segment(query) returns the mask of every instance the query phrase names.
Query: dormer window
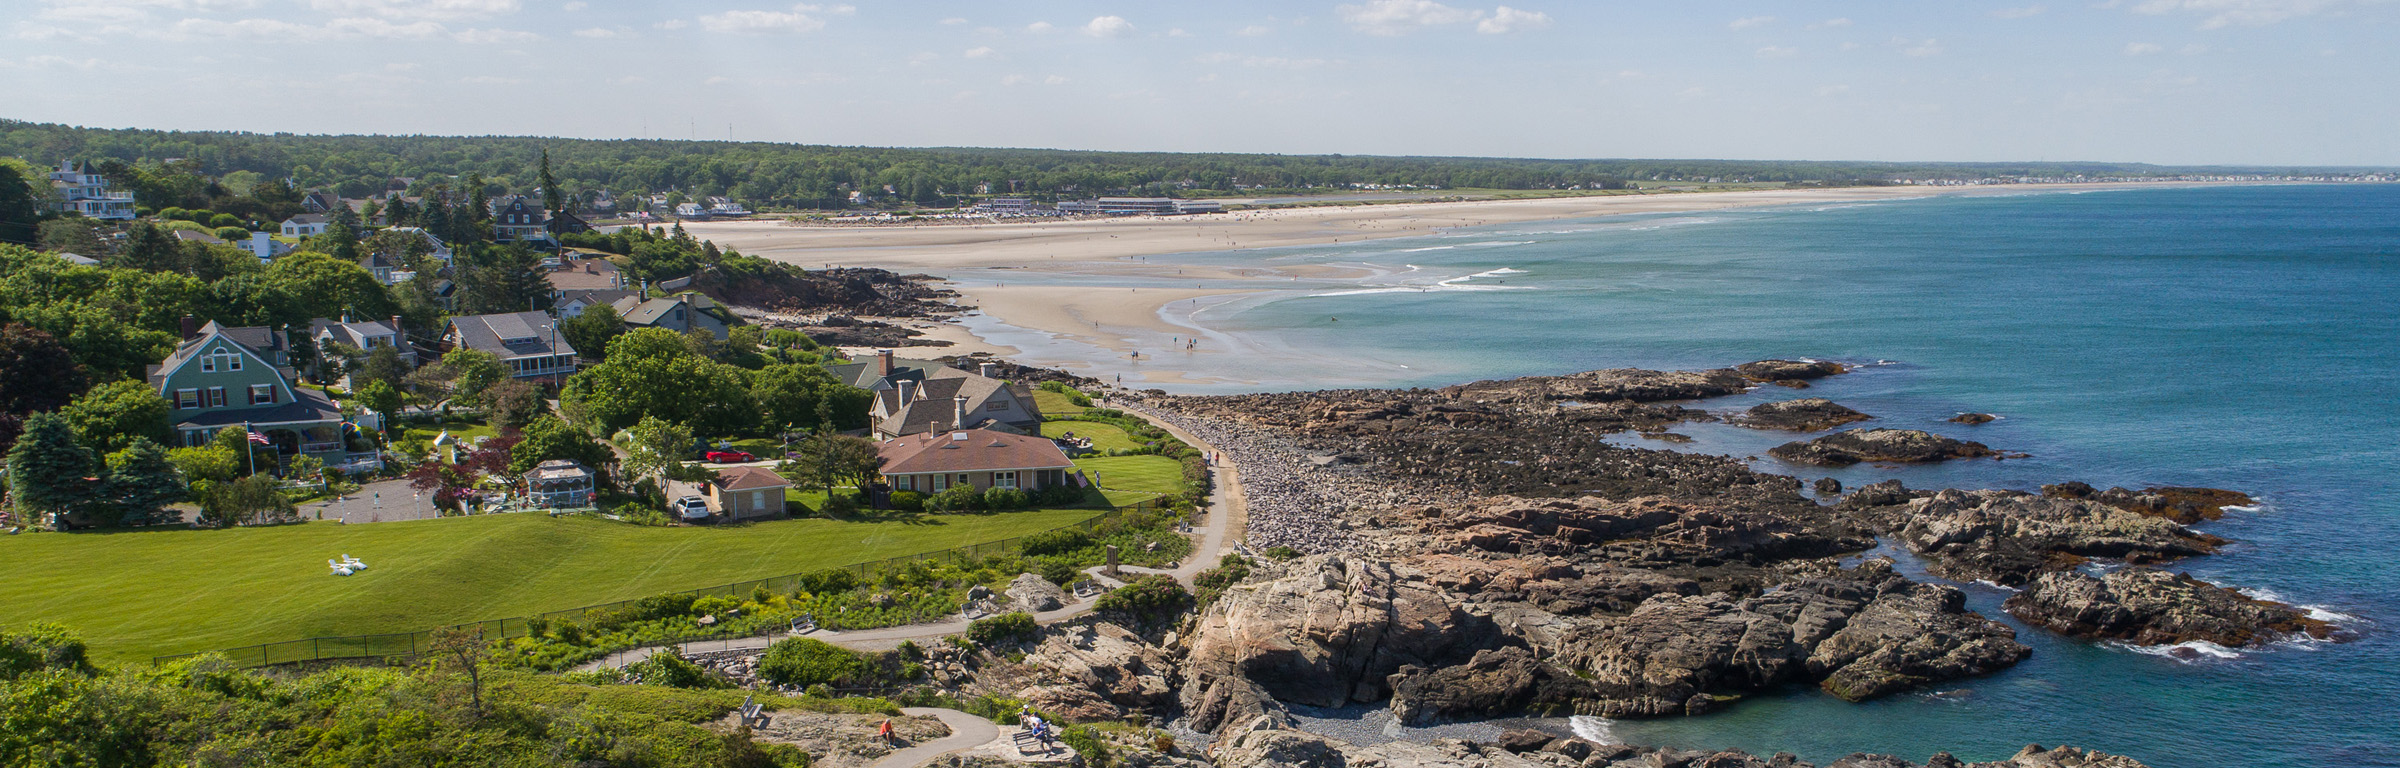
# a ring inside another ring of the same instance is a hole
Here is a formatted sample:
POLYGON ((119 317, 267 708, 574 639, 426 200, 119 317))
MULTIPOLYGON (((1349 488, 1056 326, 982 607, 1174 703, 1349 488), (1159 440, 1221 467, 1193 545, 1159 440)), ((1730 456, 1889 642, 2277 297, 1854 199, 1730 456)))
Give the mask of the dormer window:
POLYGON ((238 353, 220 347, 201 357, 202 372, 206 373, 225 372, 237 372, 242 370, 242 356, 238 353))

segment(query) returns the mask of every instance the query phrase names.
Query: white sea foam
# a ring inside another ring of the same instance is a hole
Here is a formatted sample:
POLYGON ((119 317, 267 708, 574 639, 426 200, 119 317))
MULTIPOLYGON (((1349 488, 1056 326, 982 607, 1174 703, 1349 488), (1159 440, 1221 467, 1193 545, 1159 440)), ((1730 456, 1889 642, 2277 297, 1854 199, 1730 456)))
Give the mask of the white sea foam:
POLYGON ((2103 643, 2103 645, 2142 654, 2165 657, 2184 663, 2194 663, 2210 659, 2230 659, 2239 658, 2243 655, 2235 649, 2210 642, 2195 640, 2171 645, 2140 646, 2116 642, 2103 643))
POLYGON ((1583 715, 1576 715, 1569 718, 1570 727, 1577 737, 1599 744, 1614 744, 1619 743, 1613 733, 1613 722, 1605 718, 1583 715))
POLYGON ((1535 243, 1536 241, 1482 241, 1471 243, 1463 244, 1459 247, 1503 247, 1535 243))
POLYGON ((2010 592, 2021 592, 2022 588, 2013 587, 2002 585, 1992 581, 1983 579, 1979 579, 1972 582, 1976 584, 1998 590, 2004 590, 2010 592))
POLYGON ((1442 246, 1437 246, 1408 249, 1402 252, 1419 252, 1445 250, 1455 249, 1460 246, 1450 245, 1444 245, 1442 246))
POLYGON ((2300 605, 2296 607, 2302 610, 2310 618, 2320 621, 2336 624, 2355 621, 2357 617, 2353 615, 2342 613, 2323 606, 2311 605, 2300 605))

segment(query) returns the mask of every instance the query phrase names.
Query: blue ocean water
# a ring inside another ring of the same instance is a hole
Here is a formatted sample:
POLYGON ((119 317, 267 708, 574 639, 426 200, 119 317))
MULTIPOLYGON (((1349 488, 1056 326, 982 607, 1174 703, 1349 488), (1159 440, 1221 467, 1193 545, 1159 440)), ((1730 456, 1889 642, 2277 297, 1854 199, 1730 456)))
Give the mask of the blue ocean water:
MULTIPOLYGON (((2030 743, 2075 745, 2131 755, 2161 768, 2400 766, 2400 476, 2400 185, 2293 185, 1939 197, 1858 205, 1776 208, 1493 227, 1334 247, 1181 255, 1164 260, 1206 266, 1350 266, 1365 277, 1296 279, 1276 290, 1191 304, 1166 315, 1197 328, 1209 354, 1169 354, 1140 365, 1094 356, 1087 365, 1126 371, 1129 382, 1169 365, 1203 381, 1169 388, 1191 391, 1416 385, 1610 367, 1699 368, 1781 356, 1839 360, 1866 366, 1801 394, 1775 387, 1706 405, 1731 410, 1764 399, 1822 395, 1879 417, 1869 425, 1922 428, 2031 454, 2033 458, 1899 469, 1863 466, 1830 473, 1851 486, 1897 476, 1913 487, 2032 487, 2072 479, 2105 486, 2200 485, 2247 490, 2264 503, 2202 527, 2239 542, 2225 552, 2178 565, 2197 576, 2340 614, 2360 638, 2344 644, 2292 643, 2192 661, 2066 640, 2017 624, 2035 656, 2005 673, 1857 706, 1805 689, 1757 697, 1708 717, 1610 723, 1629 742, 1792 751, 1821 763, 1854 751, 1999 759, 2030 743), (1973 428, 1942 421, 1961 411, 1997 412, 2002 420, 1973 428)), ((1692 424, 1687 449, 1756 457, 1791 435, 1692 424)), ((2004 590, 1965 584, 1974 607, 1997 618, 2004 590)), ((1758 459, 1760 468, 1814 478, 1829 472, 1758 459)))

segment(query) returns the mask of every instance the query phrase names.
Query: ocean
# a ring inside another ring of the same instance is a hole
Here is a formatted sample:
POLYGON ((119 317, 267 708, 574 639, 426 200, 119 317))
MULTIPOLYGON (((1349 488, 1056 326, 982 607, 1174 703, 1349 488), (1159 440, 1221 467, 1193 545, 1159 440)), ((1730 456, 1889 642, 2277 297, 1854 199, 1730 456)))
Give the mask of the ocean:
MULTIPOLYGON (((1442 231, 1422 237, 1314 247, 1150 257, 1154 264, 1351 267, 1362 278, 1285 280, 1252 293, 1185 303, 1161 314, 1192 329, 1181 337, 1136 339, 1157 350, 1140 361, 970 321, 1034 358, 1137 380, 1169 371, 1189 379, 1166 389, 1193 392, 1433 385, 1614 367, 1705 368, 1765 358, 1827 358, 1859 367, 1802 393, 1773 387, 1701 405, 1729 411, 1770 399, 1820 395, 1879 417, 1865 425, 1928 429, 2032 456, 1898 469, 1862 466, 1828 472, 1764 459, 1766 449, 1794 436, 1697 423, 1677 429, 1695 440, 1672 448, 1748 457, 1761 469, 1858 485, 1896 476, 1912 487, 2018 488, 2077 479, 2099 486, 2196 485, 2245 490, 2262 503, 2200 527, 2238 542, 2223 553, 2177 564, 2196 576, 2326 612, 2359 639, 2186 654, 2071 641, 2019 624, 1998 609, 2006 590, 1963 584, 1974 608, 2014 625, 2035 655, 2002 674, 1858 705, 1802 688, 1753 697, 1716 714, 1684 719, 1578 723, 1633 743, 1793 752, 1821 764, 1859 750, 1922 759, 1940 749, 1970 760, 2002 759, 2027 744, 2068 744, 2134 756, 2158 768, 2400 766, 2400 517, 2400 186, 2327 184, 1944 196, 1871 203, 1617 217, 1442 231), (2002 416, 1981 427, 1944 422, 1968 410, 2002 416)), ((1108 285, 1166 284, 1110 277, 1108 285)))

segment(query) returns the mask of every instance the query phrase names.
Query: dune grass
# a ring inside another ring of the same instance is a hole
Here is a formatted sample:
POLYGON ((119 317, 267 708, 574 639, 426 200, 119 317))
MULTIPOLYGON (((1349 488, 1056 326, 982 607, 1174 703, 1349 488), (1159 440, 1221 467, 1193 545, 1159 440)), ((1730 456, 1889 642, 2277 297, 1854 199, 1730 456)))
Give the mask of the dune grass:
POLYGON ((323 521, 267 528, 28 534, 0 539, 0 625, 52 620, 72 626, 90 640, 95 657, 108 662, 147 662, 151 657, 313 637, 412 631, 468 621, 514 617, 1000 540, 1080 522, 1097 512, 1081 509, 1025 511, 987 515, 894 516, 865 521, 806 519, 704 527, 641 527, 605 520, 526 513, 344 526, 323 521), (325 560, 347 553, 368 563, 371 569, 352 577, 330 576, 325 560))

